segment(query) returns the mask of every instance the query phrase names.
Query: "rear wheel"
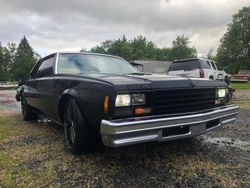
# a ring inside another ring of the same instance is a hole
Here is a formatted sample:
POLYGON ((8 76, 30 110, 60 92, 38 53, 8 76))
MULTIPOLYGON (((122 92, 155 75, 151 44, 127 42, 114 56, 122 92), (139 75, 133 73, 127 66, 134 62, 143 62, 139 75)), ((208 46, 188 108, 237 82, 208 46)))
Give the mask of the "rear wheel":
POLYGON ((78 154, 91 152, 95 147, 95 138, 87 123, 86 119, 83 116, 76 102, 73 98, 70 98, 66 103, 63 117, 64 123, 65 136, 66 144, 67 148, 74 154, 78 154))
POLYGON ((32 107, 28 105, 26 100, 24 96, 22 94, 21 99, 21 109, 23 117, 24 120, 27 121, 36 119, 37 114, 35 113, 32 107))
POLYGON ((213 76, 210 76, 209 78, 210 80, 214 80, 213 76))

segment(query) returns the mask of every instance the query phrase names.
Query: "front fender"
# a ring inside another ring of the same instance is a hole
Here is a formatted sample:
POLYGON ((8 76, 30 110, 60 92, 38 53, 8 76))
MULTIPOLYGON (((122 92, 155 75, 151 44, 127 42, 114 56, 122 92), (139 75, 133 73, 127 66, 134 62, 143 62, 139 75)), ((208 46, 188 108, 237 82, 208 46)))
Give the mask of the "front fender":
POLYGON ((78 103, 80 99, 80 96, 78 92, 76 90, 72 89, 66 89, 62 94, 60 98, 59 99, 58 111, 59 117, 61 122, 63 122, 63 116, 64 110, 64 106, 69 98, 74 98, 78 103))

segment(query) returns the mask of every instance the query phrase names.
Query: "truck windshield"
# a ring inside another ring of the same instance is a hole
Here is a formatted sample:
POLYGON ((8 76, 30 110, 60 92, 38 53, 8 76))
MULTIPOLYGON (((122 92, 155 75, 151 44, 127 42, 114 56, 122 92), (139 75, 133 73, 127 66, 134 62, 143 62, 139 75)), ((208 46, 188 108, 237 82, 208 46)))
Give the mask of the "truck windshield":
POLYGON ((124 74, 124 75, 136 73, 138 72, 134 67, 124 60, 120 58, 95 54, 79 54, 66 53, 62 54, 59 54, 57 68, 57 72, 63 74, 74 74, 95 73, 100 73, 119 74, 124 74))
POLYGON ((190 60, 186 61, 176 61, 172 63, 169 69, 169 71, 187 70, 189 70, 200 69, 201 65, 200 66, 200 61, 198 60, 190 60))

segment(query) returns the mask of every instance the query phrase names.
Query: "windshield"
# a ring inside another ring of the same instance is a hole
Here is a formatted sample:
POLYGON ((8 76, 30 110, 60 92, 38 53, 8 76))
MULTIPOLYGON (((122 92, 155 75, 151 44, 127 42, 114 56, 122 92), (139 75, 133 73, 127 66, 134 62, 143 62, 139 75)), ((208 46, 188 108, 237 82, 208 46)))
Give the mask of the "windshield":
POLYGON ((70 54, 59 54, 58 60, 57 71, 58 73, 67 74, 72 74, 93 73, 101 73, 120 74, 132 74, 138 72, 134 67, 124 60, 116 57, 99 55, 93 54, 72 54, 68 53, 70 54))

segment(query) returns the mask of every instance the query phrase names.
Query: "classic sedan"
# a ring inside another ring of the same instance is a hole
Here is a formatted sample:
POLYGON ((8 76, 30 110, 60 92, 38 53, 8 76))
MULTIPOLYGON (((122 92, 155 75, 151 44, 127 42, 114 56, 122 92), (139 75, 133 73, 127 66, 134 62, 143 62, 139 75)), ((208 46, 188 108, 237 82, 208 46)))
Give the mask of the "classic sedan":
POLYGON ((239 111, 239 107, 231 103, 228 85, 224 82, 200 79, 198 78, 183 78, 174 76, 160 75, 154 75, 140 72, 122 58, 109 55, 89 53, 72 53, 60 52, 49 55, 36 63, 31 72, 28 79, 22 84, 20 93, 22 112, 25 121, 34 119, 40 114, 61 125, 64 126, 66 145, 69 150, 75 154, 80 154, 92 151, 101 141, 105 146, 116 147, 152 141, 164 141, 194 137, 203 134, 220 127, 235 120, 239 111))
POLYGON ((238 73, 238 74, 233 75, 231 79, 232 82, 246 82, 250 81, 250 70, 240 70, 238 73))

